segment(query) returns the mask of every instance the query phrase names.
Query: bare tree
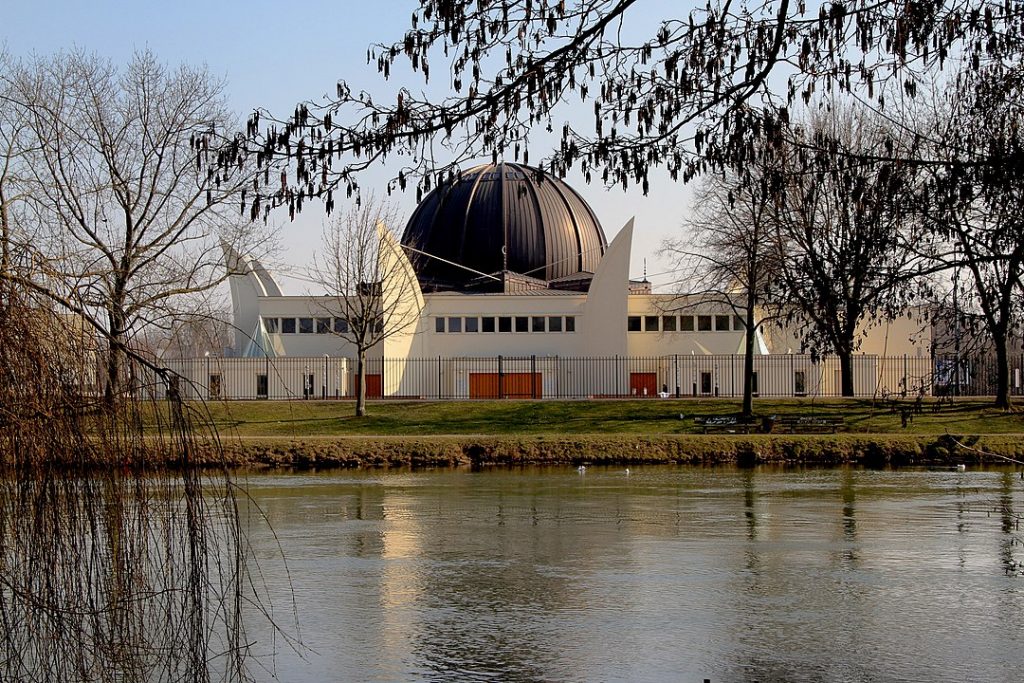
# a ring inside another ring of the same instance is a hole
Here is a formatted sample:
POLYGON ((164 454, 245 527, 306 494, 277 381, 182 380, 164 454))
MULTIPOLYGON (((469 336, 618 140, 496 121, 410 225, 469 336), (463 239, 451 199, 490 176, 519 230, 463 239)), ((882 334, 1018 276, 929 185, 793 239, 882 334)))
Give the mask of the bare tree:
POLYGON ((220 137, 235 125, 224 101, 223 86, 203 69, 184 66, 170 70, 149 53, 138 53, 122 71, 103 59, 75 52, 20 62, 0 74, 8 102, 26 122, 33 149, 21 167, 30 172, 32 215, 39 228, 33 256, 46 278, 32 283, 75 310, 96 312, 109 345, 106 361, 106 394, 108 403, 119 390, 127 347, 134 335, 147 325, 163 325, 173 318, 176 299, 208 289, 224 278, 217 241, 225 241, 243 253, 264 241, 240 211, 250 173, 236 160, 232 175, 214 171, 216 157, 226 164, 232 141, 220 137))
POLYGON ((418 321, 422 305, 422 298, 415 275, 398 241, 391 231, 401 223, 394 207, 371 196, 349 206, 347 211, 330 222, 324 230, 323 246, 315 261, 313 279, 328 292, 329 298, 325 311, 338 321, 332 328, 333 332, 354 346, 357 358, 356 415, 362 417, 366 412, 366 363, 369 350, 389 337, 413 333, 410 329, 418 321))
POLYGON ((770 285, 778 270, 774 259, 778 251, 770 245, 775 233, 771 219, 771 208, 776 190, 773 185, 778 177, 769 170, 770 161, 762 164, 753 164, 742 170, 707 176, 696 191, 691 212, 682 225, 687 236, 666 241, 662 250, 672 257, 679 272, 684 273, 677 286, 685 296, 674 301, 683 301, 693 297, 702 303, 710 302, 731 308, 734 314, 743 318, 745 327, 744 350, 744 387, 742 416, 749 419, 753 414, 753 361, 757 331, 773 317, 768 310, 770 285))
POLYGON ((922 273, 916 250, 910 248, 912 215, 900 198, 910 193, 912 176, 899 165, 885 161, 865 162, 864 157, 882 156, 893 141, 875 121, 848 111, 817 117, 810 124, 785 156, 780 167, 781 181, 776 199, 771 205, 776 257, 783 287, 782 297, 792 305, 791 321, 803 324, 805 337, 816 352, 836 354, 840 362, 842 396, 854 396, 852 359, 859 344, 859 328, 870 317, 884 317, 902 309, 905 284, 922 273))
POLYGON ((957 158, 965 147, 983 144, 1010 161, 999 169, 942 167, 932 169, 920 194, 918 206, 932 233, 948 247, 940 257, 940 264, 948 270, 965 273, 967 278, 953 277, 958 303, 953 309, 955 328, 983 332, 991 343, 996 363, 995 406, 1004 409, 1011 407, 1009 351, 1010 337, 1022 320, 1020 297, 1024 287, 1024 114, 1019 95, 1024 82, 1024 69, 1018 65, 1015 71, 995 73, 968 73, 961 77, 965 88, 945 94, 943 111, 933 122, 942 130, 935 154, 957 158))
MULTIPOLYGON (((31 197, 28 179, 29 172, 25 162, 27 155, 33 150, 28 130, 28 122, 23 112, 15 104, 11 95, 11 84, 0 78, 0 241, 0 273, 10 273, 18 256, 24 252, 26 241, 24 231, 26 226, 22 216, 31 197)), ((12 60, 6 52, 0 52, 0 73, 11 69, 12 60)))

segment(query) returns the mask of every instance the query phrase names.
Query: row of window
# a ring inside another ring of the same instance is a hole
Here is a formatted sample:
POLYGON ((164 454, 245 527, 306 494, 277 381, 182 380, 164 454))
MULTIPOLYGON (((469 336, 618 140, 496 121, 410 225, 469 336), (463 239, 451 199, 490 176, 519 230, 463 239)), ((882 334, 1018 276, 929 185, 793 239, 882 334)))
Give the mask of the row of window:
POLYGON ((345 335, 349 330, 349 325, 347 319, 335 317, 301 317, 297 318, 291 317, 282 318, 274 317, 262 317, 265 332, 269 334, 327 334, 332 332, 345 335))
POLYGON ((575 316, 501 316, 465 317, 435 317, 435 333, 471 333, 538 332, 570 333, 575 332, 575 316))
POLYGON ((645 316, 629 316, 627 320, 627 332, 682 332, 705 331, 737 331, 745 329, 744 321, 740 316, 720 315, 684 315, 680 316, 670 315, 649 315, 645 316))

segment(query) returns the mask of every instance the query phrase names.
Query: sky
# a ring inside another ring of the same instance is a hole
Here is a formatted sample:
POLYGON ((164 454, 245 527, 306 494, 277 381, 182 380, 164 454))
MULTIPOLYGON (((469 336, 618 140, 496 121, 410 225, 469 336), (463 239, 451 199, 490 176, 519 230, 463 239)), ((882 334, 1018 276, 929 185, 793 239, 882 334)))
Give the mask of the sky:
MULTIPOLYGON (((126 64, 135 51, 148 49, 167 64, 205 64, 212 75, 225 79, 227 100, 242 121, 255 108, 289 113, 299 101, 316 100, 333 91, 339 78, 347 80, 353 88, 388 94, 403 86, 419 92, 423 82, 400 71, 385 83, 372 65, 366 65, 366 48, 373 42, 392 42, 404 34, 416 3, 412 0, 331 1, 311 0, 288 7, 288 3, 253 0, 249 2, 177 0, 173 2, 39 0, 5 4, 0 22, 0 45, 16 56, 45 55, 75 47, 126 64)), ((649 278, 660 290, 670 289, 672 264, 658 254, 663 239, 679 236, 693 189, 659 174, 653 176, 647 197, 637 190, 606 189, 599 182, 587 185, 579 175, 570 175, 566 180, 588 201, 601 221, 609 242, 631 217, 636 217, 631 276, 642 278, 646 259, 649 278)), ((323 211, 310 206, 292 223, 285 212, 269 218, 280 240, 281 254, 271 266, 287 294, 317 293, 301 278, 320 242, 325 218, 323 211)), ((637 22, 653 24, 668 12, 681 13, 678 0, 650 0, 640 6, 637 22)), ((363 188, 381 187, 398 169, 382 166, 360 179, 363 188)), ((392 196, 403 216, 410 216, 416 204, 413 190, 392 196)), ((532 160, 543 158, 548 150, 539 144, 530 150, 532 160)))

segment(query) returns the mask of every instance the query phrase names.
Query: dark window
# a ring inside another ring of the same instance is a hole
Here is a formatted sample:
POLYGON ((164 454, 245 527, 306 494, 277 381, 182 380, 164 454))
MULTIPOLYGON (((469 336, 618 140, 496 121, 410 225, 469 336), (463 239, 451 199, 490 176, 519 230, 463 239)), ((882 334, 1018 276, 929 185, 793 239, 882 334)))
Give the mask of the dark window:
POLYGON ((503 316, 498 318, 498 326, 499 332, 512 332, 512 318, 503 316))
POLYGON ((258 398, 268 398, 268 374, 256 374, 256 394, 258 398))
POLYGON ((532 332, 545 332, 546 328, 545 321, 546 321, 545 317, 541 316, 533 316, 532 319, 532 332))
POLYGON ((794 393, 797 395, 806 395, 806 375, 804 370, 796 370, 794 373, 794 393))
POLYGON ((711 331, 712 327, 712 317, 708 315, 697 316, 698 331, 711 331))
POLYGON ((641 316, 629 316, 627 319, 627 331, 633 332, 637 332, 641 331, 641 316))
POLYGON ((559 316, 553 316, 548 318, 548 330, 551 332, 562 332, 562 318, 559 316))
POLYGON ((445 318, 441 317, 435 317, 435 333, 445 333, 445 318))
POLYGON ((565 316, 565 332, 575 332, 575 316, 565 316))
POLYGON ((475 317, 466 317, 464 323, 464 328, 465 332, 470 333, 475 333, 479 331, 479 319, 475 317))
POLYGON ((316 318, 316 330, 317 334, 325 334, 330 333, 331 329, 331 318, 328 317, 316 318))
POLYGON ((453 333, 458 333, 462 331, 462 318, 458 317, 448 317, 447 322, 448 332, 453 333))
POLYGON ((333 329, 335 333, 340 334, 346 334, 349 332, 349 328, 348 321, 344 318, 336 317, 333 321, 333 329))
POLYGON ((525 316, 515 316, 515 332, 529 332, 529 317, 525 316))
POLYGON ((374 322, 374 333, 378 335, 383 334, 384 330, 384 322, 383 317, 377 317, 374 322))
POLYGON ((730 320, 730 316, 726 315, 716 315, 715 318, 715 326, 717 331, 729 331, 730 320))
POLYGON ((710 394, 712 390, 712 374, 709 372, 701 372, 700 376, 701 378, 701 392, 704 394, 710 394))
POLYGON ((677 329, 677 320, 676 316, 662 316, 662 330, 665 332, 675 332, 677 329))
POLYGON ((733 330, 744 330, 746 326, 744 320, 741 316, 737 315, 733 317, 733 330))
POLYGON ((295 318, 283 318, 281 321, 281 329, 282 333, 289 334, 294 334, 296 331, 296 323, 295 318))
POLYGON ((263 322, 265 331, 269 334, 275 334, 279 332, 279 319, 275 317, 273 318, 264 317, 263 322))
POLYGON ((213 399, 218 399, 221 395, 221 374, 209 374, 208 393, 208 398, 213 399))
POLYGON ((313 318, 305 318, 299 318, 299 333, 304 334, 310 334, 314 332, 314 323, 313 318))
POLYGON ((694 321, 692 315, 686 315, 680 317, 680 330, 686 332, 690 332, 694 331, 694 321))
POLYGON ((659 316, 644 316, 644 330, 648 332, 659 332, 659 316))
POLYGON ((495 332, 495 317, 483 317, 482 320, 482 331, 486 333, 491 333, 495 332))

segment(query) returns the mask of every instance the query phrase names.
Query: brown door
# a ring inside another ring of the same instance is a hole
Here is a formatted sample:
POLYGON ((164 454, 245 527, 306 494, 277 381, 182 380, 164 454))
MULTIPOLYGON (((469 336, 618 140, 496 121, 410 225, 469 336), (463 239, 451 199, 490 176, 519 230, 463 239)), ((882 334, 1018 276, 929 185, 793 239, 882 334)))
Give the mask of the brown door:
POLYGON ((470 373, 469 378, 469 394, 471 399, 495 399, 499 397, 499 381, 497 373, 470 373))
POLYGON ((639 398, 657 396, 657 377, 656 373, 630 373, 630 395, 639 398))
POLYGON ((504 376, 503 394, 505 398, 542 398, 542 377, 541 373, 509 373, 504 376))
POLYGON ((470 373, 469 380, 469 388, 470 398, 477 399, 514 398, 542 398, 542 373, 506 373, 499 378, 499 373, 470 373))
MULTIPOLYGON (((366 398, 382 398, 382 376, 379 374, 366 374, 366 398)), ((353 378, 353 388, 354 386, 353 396, 357 396, 359 387, 359 378, 356 374, 353 378)))

